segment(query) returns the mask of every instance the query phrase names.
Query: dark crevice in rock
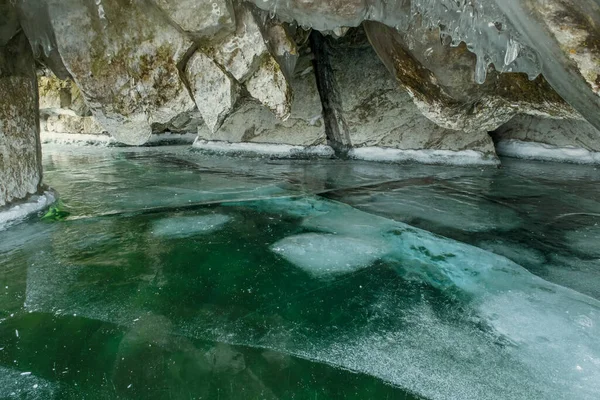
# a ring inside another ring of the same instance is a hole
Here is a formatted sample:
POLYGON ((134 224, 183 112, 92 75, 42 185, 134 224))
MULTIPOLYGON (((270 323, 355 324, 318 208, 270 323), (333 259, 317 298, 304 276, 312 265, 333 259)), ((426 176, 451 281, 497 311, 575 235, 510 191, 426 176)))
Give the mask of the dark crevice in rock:
POLYGON ((342 101, 340 97, 335 78, 334 72, 330 62, 330 50, 329 45, 325 37, 319 31, 312 31, 310 35, 310 43, 314 56, 313 64, 316 78, 317 86, 321 100, 323 109, 323 116, 328 144, 332 147, 338 157, 345 157, 351 147, 351 142, 348 128, 343 116, 342 101))

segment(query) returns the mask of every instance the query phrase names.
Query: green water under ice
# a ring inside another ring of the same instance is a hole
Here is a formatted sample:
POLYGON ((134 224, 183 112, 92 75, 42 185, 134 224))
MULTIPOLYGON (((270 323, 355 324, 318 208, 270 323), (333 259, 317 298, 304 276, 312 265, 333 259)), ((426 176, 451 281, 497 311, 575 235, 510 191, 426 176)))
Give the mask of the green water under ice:
POLYGON ((393 165, 327 160, 280 160, 236 158, 200 154, 183 147, 138 149, 47 146, 44 158, 45 182, 57 190, 63 203, 58 218, 42 218, 45 212, 0 231, 0 398, 45 399, 356 399, 592 399, 600 397, 600 295, 600 260, 593 244, 600 236, 599 172, 593 167, 509 162, 503 170, 393 165))

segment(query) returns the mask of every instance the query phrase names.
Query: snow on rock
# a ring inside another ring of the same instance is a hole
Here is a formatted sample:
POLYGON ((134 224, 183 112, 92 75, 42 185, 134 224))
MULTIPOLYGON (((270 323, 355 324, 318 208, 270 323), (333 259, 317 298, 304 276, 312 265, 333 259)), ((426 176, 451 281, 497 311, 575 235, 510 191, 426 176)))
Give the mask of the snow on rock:
MULTIPOLYGON (((86 134, 62 133, 42 131, 41 136, 42 144, 76 145, 83 146, 89 145, 94 146, 121 146, 119 142, 108 134, 86 134)), ((191 133, 176 133, 166 132, 151 135, 146 144, 150 145, 169 144, 192 144, 196 139, 198 135, 191 133)))
POLYGON ((226 223, 230 221, 230 217, 219 214, 212 215, 190 216, 179 216, 161 219, 155 222, 153 228, 154 235, 159 237, 176 238, 181 238, 201 234, 208 234, 222 228, 226 223))
POLYGON ((272 245, 271 250, 310 274, 318 277, 352 272, 361 268, 367 267, 380 257, 384 251, 379 243, 349 237, 326 234, 311 233, 288 237, 272 245))

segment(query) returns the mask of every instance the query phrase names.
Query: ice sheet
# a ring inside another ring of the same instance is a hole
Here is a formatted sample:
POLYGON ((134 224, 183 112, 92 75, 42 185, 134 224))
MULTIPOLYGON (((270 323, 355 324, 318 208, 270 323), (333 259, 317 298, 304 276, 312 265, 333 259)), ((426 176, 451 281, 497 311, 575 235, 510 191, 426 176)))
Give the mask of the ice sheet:
POLYGON ((179 238, 203 234, 208 234, 222 228, 230 219, 227 215, 213 214, 211 215, 189 216, 177 216, 166 218, 159 220, 154 223, 153 232, 156 236, 166 238, 179 238))

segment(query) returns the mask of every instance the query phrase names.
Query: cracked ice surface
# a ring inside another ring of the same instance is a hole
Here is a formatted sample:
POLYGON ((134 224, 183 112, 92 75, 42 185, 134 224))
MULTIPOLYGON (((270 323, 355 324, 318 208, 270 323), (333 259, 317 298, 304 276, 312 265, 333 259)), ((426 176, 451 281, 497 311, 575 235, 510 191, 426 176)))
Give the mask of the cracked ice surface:
MULTIPOLYGON (((243 373, 256 377, 255 359, 245 361, 231 347, 237 345, 283 360, 264 375, 275 373, 292 358, 339 371, 350 370, 428 399, 495 399, 499 398, 596 399, 600 390, 600 358, 597 260, 577 232, 589 235, 599 209, 596 172, 592 167, 508 162, 503 169, 466 169, 429 166, 396 166, 328 160, 302 161, 212 157, 178 149, 112 149, 105 153, 92 148, 46 152, 49 184, 59 183, 59 192, 74 217, 53 224, 30 221, 0 233, 0 349, 0 367, 28 372, 71 389, 78 383, 77 396, 49 398, 93 398, 99 392, 87 381, 96 379, 107 399, 142 387, 155 394, 166 382, 187 389, 191 380, 160 371, 177 371, 182 353, 194 360, 223 357, 202 371, 220 371, 238 383, 243 373), (48 358, 70 366, 81 359, 97 361, 81 365, 79 378, 48 371, 48 358), (394 197, 430 204, 430 216, 400 202, 394 209, 394 197), (473 247, 400 222, 408 220, 420 227, 478 245, 473 247), (228 350, 203 349, 198 341, 217 341, 228 350), (542 280, 539 275, 597 298, 542 280), (169 197, 156 188, 172 187, 169 197), (159 370, 159 380, 145 374, 159 370), (184 198, 181 188, 194 194, 184 198)), ((275 390, 285 379, 270 386, 275 394, 258 387, 249 397, 286 398, 275 390)), ((258 385, 253 377, 242 386, 258 385)))
MULTIPOLYGON (((143 233, 128 234, 130 221, 74 221, 67 237, 54 236, 55 260, 48 258, 48 249, 28 267, 26 310, 80 316, 108 321, 123 326, 134 326, 135 320, 159 312, 143 301, 143 292, 178 292, 181 296, 169 300, 162 295, 161 302, 183 301, 184 295, 165 256, 172 252, 186 254, 199 275, 187 284, 190 293, 201 291, 205 279, 232 293, 219 301, 219 292, 205 293, 212 301, 197 309, 198 303, 182 315, 175 311, 165 314, 180 335, 270 349, 368 374, 432 399, 472 399, 515 398, 594 399, 600 391, 600 345, 599 341, 600 302, 538 278, 506 258, 341 204, 316 198, 303 198, 234 203, 220 209, 219 214, 231 216, 230 229, 205 238, 191 249, 168 246, 143 233), (143 274, 120 261, 129 247, 148 253, 149 261, 143 274), (269 218, 291 226, 277 232, 276 224, 254 240, 247 241, 248 226, 259 228, 269 218), (111 270, 121 269, 128 277, 129 289, 102 279, 111 270), (211 266, 219 265, 204 258, 226 250, 236 256, 213 272, 211 266), (255 289, 242 294, 229 285, 244 282, 255 289), (308 248, 315 250, 314 257, 299 257, 308 248), (233 237, 242 239, 239 245, 223 243, 233 237), (101 262, 105 271, 90 273, 101 262), (293 236, 297 231, 311 232, 293 236), (338 298, 331 305, 331 295, 338 298)), ((164 221, 162 216, 139 217, 136 225, 150 227, 153 220, 164 221)))

